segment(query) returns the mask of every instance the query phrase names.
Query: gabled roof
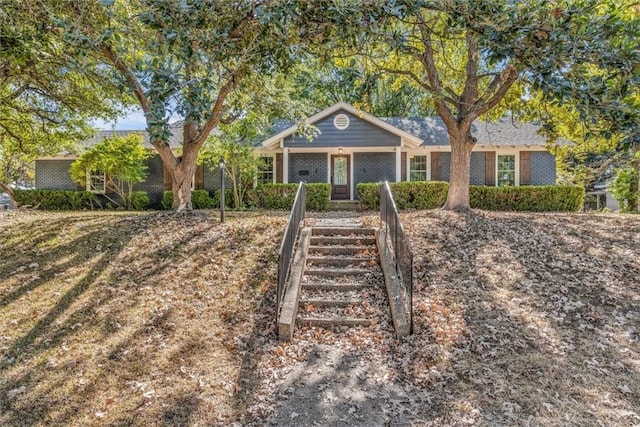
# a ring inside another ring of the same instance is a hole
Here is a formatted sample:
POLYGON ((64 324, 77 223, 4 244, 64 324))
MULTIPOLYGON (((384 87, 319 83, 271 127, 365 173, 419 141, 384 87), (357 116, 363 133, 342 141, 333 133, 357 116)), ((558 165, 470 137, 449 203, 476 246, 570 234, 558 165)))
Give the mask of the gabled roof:
MULTIPOLYGON (((546 146, 547 140, 544 136, 539 134, 539 126, 534 123, 517 122, 507 118, 502 118, 495 122, 475 121, 472 126, 471 133, 478 140, 476 145, 483 146, 546 146)), ((412 118, 398 118, 394 117, 380 119, 423 140, 422 146, 449 146, 450 144, 446 126, 440 117, 412 118)), ((571 142, 561 139, 556 142, 563 145, 571 142)))
MULTIPOLYGON (((105 138, 116 136, 118 137, 122 137, 134 134, 142 135, 145 148, 152 149, 154 148, 150 142, 149 136, 147 132, 143 130, 100 130, 91 137, 81 142, 80 144, 82 148, 90 148, 101 142, 105 138)), ((181 146, 183 139, 183 124, 181 121, 170 124, 170 131, 169 144, 171 148, 176 148, 181 146)))
MULTIPOLYGON (((306 123, 311 125, 323 119, 340 110, 346 111, 361 119, 381 128, 386 130, 391 133, 398 136, 410 145, 417 147, 422 143, 420 137, 405 131, 385 121, 357 109, 349 104, 343 102, 339 102, 330 107, 323 110, 307 119, 306 123)), ((286 122, 280 122, 275 125, 277 133, 263 141, 261 145, 267 148, 272 148, 283 139, 296 133, 298 126, 294 124, 286 127, 278 131, 276 126, 281 126, 286 122)))

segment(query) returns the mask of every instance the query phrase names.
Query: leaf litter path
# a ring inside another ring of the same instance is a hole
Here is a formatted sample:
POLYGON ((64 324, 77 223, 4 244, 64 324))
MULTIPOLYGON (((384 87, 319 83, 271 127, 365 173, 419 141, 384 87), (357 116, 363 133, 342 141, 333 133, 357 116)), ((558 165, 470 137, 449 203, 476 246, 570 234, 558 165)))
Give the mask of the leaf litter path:
MULTIPOLYGON (((382 425, 640 425, 640 216, 610 215, 508 213, 474 211, 468 214, 434 211, 401 213, 414 250, 414 335, 402 340, 395 340, 390 323, 380 322, 369 330, 352 329, 343 333, 311 328, 297 331, 293 343, 273 343, 265 350, 257 372, 262 381, 242 421, 246 425, 320 426, 339 425, 377 426, 382 425)), ((376 225, 376 216, 362 216, 366 225, 376 225)))

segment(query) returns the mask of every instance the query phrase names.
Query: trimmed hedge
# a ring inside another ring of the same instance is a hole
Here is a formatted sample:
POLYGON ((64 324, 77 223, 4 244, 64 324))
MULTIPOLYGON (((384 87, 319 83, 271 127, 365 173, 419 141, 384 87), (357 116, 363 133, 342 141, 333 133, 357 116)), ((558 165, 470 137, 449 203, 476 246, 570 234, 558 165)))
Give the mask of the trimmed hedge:
MULTIPOLYGON (((192 205, 193 209, 211 209, 219 207, 218 191, 216 193, 216 197, 211 197, 207 190, 192 190, 191 194, 192 200, 192 205)), ((172 191, 164 191, 161 203, 164 210, 171 210, 173 203, 173 195, 172 191)), ((228 200, 232 201, 232 193, 225 191, 225 205, 229 204, 228 200)))
POLYGON ((331 187, 330 183, 306 183, 307 190, 306 201, 307 209, 314 211, 324 211, 328 210, 329 206, 331 187))
MULTIPOLYGON (((582 211, 585 194, 583 187, 573 186, 553 186, 544 186, 491 187, 487 186, 470 186, 470 204, 472 208, 478 209, 500 211, 565 212, 582 211)), ((398 209, 431 209, 438 208, 444 205, 448 190, 448 182, 424 181, 422 182, 409 182, 389 183, 398 209)), ((357 183, 357 190, 361 204, 368 209, 379 209, 379 183, 357 183)))
MULTIPOLYGON (((298 188, 298 183, 278 183, 276 184, 267 184, 261 185, 248 192, 246 199, 248 206, 252 208, 288 210, 292 207, 298 188)), ((306 183, 307 191, 307 209, 318 211, 327 210, 329 206, 330 192, 330 184, 326 183, 306 183)))
POLYGON ((72 210, 95 209, 101 209, 102 206, 96 194, 86 191, 64 190, 14 190, 14 199, 19 206, 30 206, 42 210, 57 210, 61 211, 72 210))
MULTIPOLYGON (((109 200, 104 196, 92 192, 71 190, 14 190, 14 199, 19 206, 30 206, 42 210, 56 210, 60 211, 79 210, 112 210, 121 209, 123 208, 109 200)), ((149 197, 146 191, 137 191, 132 193, 130 201, 131 210, 142 210, 147 207, 150 201, 149 197)))
POLYGON ((532 186, 504 187, 470 186, 470 204, 472 208, 499 211, 564 212, 570 212, 581 211, 583 207, 585 194, 584 188, 577 186, 532 186))
MULTIPOLYGON (((446 201, 448 186, 447 182, 433 181, 422 181, 418 182, 394 182, 389 184, 396 204, 398 209, 433 209, 441 207, 446 201)), ((364 206, 368 209, 379 209, 379 184, 375 183, 358 183, 356 187, 360 202, 364 206)))

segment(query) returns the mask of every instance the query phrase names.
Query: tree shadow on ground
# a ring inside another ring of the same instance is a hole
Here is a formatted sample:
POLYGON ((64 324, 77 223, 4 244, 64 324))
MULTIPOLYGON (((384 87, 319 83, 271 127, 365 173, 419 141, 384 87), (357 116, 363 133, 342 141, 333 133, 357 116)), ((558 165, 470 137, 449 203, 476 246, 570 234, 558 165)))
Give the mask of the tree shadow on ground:
MULTIPOLYGON (((637 310, 640 250, 631 243, 640 233, 640 224, 613 219, 587 218, 579 215, 491 214, 476 212, 466 215, 439 212, 407 215, 415 255, 415 334, 405 340, 385 339, 376 352, 365 348, 347 350, 344 342, 301 346, 292 345, 304 361, 275 370, 281 377, 271 399, 276 409, 270 420, 275 425, 397 425, 429 423, 447 425, 478 422, 484 424, 626 424, 640 421, 640 374, 637 367, 640 360, 637 331, 640 326, 640 315, 637 310)), ((257 417, 249 421, 258 426, 263 419, 257 417)))

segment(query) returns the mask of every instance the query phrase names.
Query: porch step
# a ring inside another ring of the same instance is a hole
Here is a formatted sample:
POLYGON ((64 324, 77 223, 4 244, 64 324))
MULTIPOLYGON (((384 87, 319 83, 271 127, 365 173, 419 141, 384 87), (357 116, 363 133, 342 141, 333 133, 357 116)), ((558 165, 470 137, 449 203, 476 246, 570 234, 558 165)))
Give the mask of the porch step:
POLYGON ((302 305, 311 305, 319 307, 346 307, 352 305, 364 304, 362 299, 350 299, 346 300, 336 299, 323 299, 315 298, 313 299, 304 299, 299 302, 302 305))
POLYGON ((309 246, 309 253, 320 255, 349 255, 356 256, 359 254, 370 256, 366 254, 373 253, 377 253, 377 251, 373 248, 364 247, 363 245, 347 245, 343 246, 309 246))
POLYGON ((333 291, 344 292, 359 291, 368 288, 369 286, 365 284, 359 283, 347 283, 325 282, 316 282, 312 283, 302 283, 302 290, 321 291, 333 291))
POLYGON ((375 228, 357 227, 359 228, 351 227, 312 227, 312 236, 352 236, 356 235, 361 236, 375 236, 375 228))
POLYGON ((364 275, 370 272, 372 270, 365 268, 315 268, 305 268, 305 275, 312 276, 336 277, 351 276, 359 276, 364 275))
POLYGON ((370 236, 312 236, 310 244, 313 246, 320 246, 337 245, 342 246, 349 245, 368 246, 375 247, 376 242, 374 236, 368 237, 370 236))
POLYGON ((358 267, 366 267, 377 264, 377 257, 371 256, 354 257, 346 256, 337 257, 333 256, 309 256, 306 260, 308 266, 317 266, 340 267, 345 267, 349 266, 358 267))
POLYGON ((370 326, 374 324, 374 320, 372 319, 361 318, 341 317, 321 318, 323 317, 298 317, 298 322, 305 325, 310 326, 330 327, 341 326, 353 327, 360 326, 370 326))
POLYGON ((329 203, 329 210, 334 211, 355 211, 361 209, 361 203, 357 200, 330 200, 329 203))

